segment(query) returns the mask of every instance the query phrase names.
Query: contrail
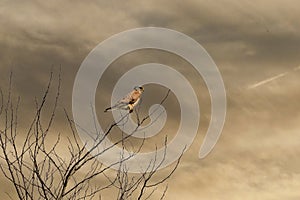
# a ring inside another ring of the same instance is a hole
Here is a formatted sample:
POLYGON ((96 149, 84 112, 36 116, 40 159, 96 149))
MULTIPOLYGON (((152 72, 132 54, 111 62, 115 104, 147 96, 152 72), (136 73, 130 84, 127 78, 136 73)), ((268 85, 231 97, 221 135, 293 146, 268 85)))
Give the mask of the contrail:
POLYGON ((293 69, 295 71, 300 70, 300 66, 296 67, 293 69))
MULTIPOLYGON (((248 89, 252 89, 256 88, 260 86, 268 83, 278 79, 284 76, 285 76, 291 72, 292 71, 287 71, 289 72, 285 72, 270 78, 264 80, 249 86, 248 89)), ((296 71, 300 70, 300 66, 296 67, 292 70, 294 71, 296 71)))

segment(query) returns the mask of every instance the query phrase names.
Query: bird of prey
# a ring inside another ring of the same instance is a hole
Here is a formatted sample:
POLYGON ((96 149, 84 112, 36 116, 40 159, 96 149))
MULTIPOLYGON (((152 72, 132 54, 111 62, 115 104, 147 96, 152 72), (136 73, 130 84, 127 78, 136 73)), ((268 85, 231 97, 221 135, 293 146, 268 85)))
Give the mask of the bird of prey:
POLYGON ((117 109, 125 110, 129 110, 129 113, 133 112, 134 107, 137 105, 140 100, 141 96, 144 91, 144 88, 141 86, 136 86, 133 91, 128 94, 123 98, 117 102, 114 106, 106 108, 104 111, 104 112, 111 111, 117 109))

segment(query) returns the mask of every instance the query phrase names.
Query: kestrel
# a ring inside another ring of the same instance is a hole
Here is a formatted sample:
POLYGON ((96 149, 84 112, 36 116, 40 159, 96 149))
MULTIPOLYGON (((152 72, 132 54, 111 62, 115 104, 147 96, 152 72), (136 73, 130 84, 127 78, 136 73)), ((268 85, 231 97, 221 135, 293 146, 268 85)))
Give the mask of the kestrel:
POLYGON ((140 100, 141 96, 144 91, 144 88, 141 86, 136 86, 133 91, 128 94, 123 98, 120 100, 113 106, 105 109, 104 112, 111 111, 116 109, 129 110, 129 113, 133 112, 134 107, 137 105, 140 100))

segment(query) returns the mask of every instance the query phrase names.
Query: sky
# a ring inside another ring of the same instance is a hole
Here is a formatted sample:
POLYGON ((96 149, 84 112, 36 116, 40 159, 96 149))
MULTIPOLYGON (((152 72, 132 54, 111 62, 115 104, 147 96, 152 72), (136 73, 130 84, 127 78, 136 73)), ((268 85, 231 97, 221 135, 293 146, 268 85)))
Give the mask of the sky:
MULTIPOLYGON (((34 108, 34 97, 39 98, 46 86, 51 69, 57 74, 61 66, 62 84, 62 94, 59 106, 71 112, 72 98, 72 89, 76 74, 81 64, 90 51, 101 42, 113 35, 129 29, 143 27, 162 27, 179 31, 191 37, 203 46, 213 59, 218 67, 223 78, 227 95, 227 116, 222 134, 212 153, 204 159, 198 160, 198 152, 207 129, 210 116, 210 99, 203 79, 195 74, 190 64, 174 55, 166 52, 151 50, 142 50, 125 55, 113 62, 101 83, 102 87, 97 90, 97 107, 101 112, 109 102, 114 84, 122 74, 138 64, 156 62, 172 66, 186 76, 196 91, 201 111, 201 118, 198 134, 192 145, 185 154, 176 172, 169 181, 169 187, 166 199, 210 200, 229 199, 233 200, 246 199, 277 200, 282 199, 295 200, 300 198, 300 162, 298 158, 300 141, 300 79, 300 73, 297 69, 300 65, 300 2, 295 0, 282 1, 278 0, 253 1, 243 0, 221 0, 215 1, 193 0, 181 1, 177 0, 149 1, 130 0, 126 1, 80 1, 76 0, 56 1, 16 1, 0 0, 0 87, 6 89, 9 72, 13 71, 13 84, 14 94, 21 97, 21 111, 25 125, 34 108)), ((180 119, 178 105, 174 95, 165 103, 168 113, 168 121, 161 134, 172 134, 180 119)), ((145 91, 145 107, 163 96, 165 90, 157 86, 148 86, 145 91)), ((57 115, 56 129, 64 130, 65 124, 62 113, 57 115)), ((1 187, 0 192, 7 192, 8 187, 1 187)), ((1 184, 7 184, 1 175, 1 184)), ((105 199, 109 199, 108 193, 105 199)))

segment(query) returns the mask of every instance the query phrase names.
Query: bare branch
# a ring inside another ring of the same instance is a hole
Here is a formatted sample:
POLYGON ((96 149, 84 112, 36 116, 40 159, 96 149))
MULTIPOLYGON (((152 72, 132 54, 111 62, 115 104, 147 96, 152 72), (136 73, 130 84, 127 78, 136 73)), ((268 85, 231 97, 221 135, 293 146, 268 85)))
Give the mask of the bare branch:
MULTIPOLYGON (((164 142, 164 153, 162 160, 158 160, 157 154, 148 164, 147 169, 139 174, 131 174, 126 166, 126 162, 137 154, 140 153, 145 142, 145 138, 141 140, 141 144, 135 149, 129 139, 156 110, 144 117, 140 119, 139 114, 139 109, 135 110, 136 116, 138 120, 137 126, 132 133, 126 134, 122 133, 122 138, 114 142, 103 150, 99 152, 95 152, 99 146, 115 128, 127 122, 130 114, 126 114, 116 121, 112 122, 106 130, 96 138, 93 138, 95 143, 89 151, 86 150, 86 144, 81 144, 77 137, 75 126, 76 125, 65 109, 63 111, 69 127, 71 136, 66 138, 68 144, 64 144, 65 152, 68 152, 68 157, 61 155, 58 150, 62 140, 61 134, 57 133, 55 140, 49 140, 49 134, 54 124, 58 107, 61 88, 61 70, 59 74, 56 88, 54 85, 54 74, 51 70, 46 88, 40 101, 35 100, 35 107, 33 119, 27 119, 31 122, 27 131, 19 130, 19 126, 18 121, 21 98, 17 97, 16 104, 13 99, 12 78, 12 72, 9 77, 9 82, 8 93, 4 96, 3 92, 0 88, 0 122, 3 122, 3 127, 0 127, 0 148, 1 152, 0 157, 5 163, 0 165, 0 170, 4 176, 14 187, 18 199, 32 200, 41 199, 52 200, 72 199, 76 200, 81 199, 101 199, 101 193, 105 190, 114 190, 118 194, 117 199, 121 200, 130 199, 134 197, 138 199, 148 199, 152 196, 159 186, 165 182, 174 172, 177 168, 181 158, 182 154, 170 172, 159 180, 153 183, 153 177, 162 165, 166 157, 167 149, 167 137, 164 142), (101 155, 108 151, 116 145, 122 145, 124 151, 127 140, 132 149, 128 155, 121 153, 119 160, 106 167, 95 158, 101 155), (96 185, 92 182, 101 178, 102 182, 96 185), (49 98, 52 90, 54 90, 54 99, 49 98), (43 117, 45 112, 50 114, 48 118, 43 117), (22 138, 22 146, 17 144, 22 138), (119 168, 115 172, 112 167, 119 168), (20 134, 25 136, 20 138, 20 134)), ((166 100, 169 95, 170 89, 160 103, 162 105, 166 100)), ((162 195, 161 200, 165 195, 167 190, 167 186, 162 195)), ((95 121, 97 115, 93 112, 95 121)), ((12 198, 8 193, 7 195, 11 200, 12 198)), ((97 126, 95 128, 98 134, 97 126)))

